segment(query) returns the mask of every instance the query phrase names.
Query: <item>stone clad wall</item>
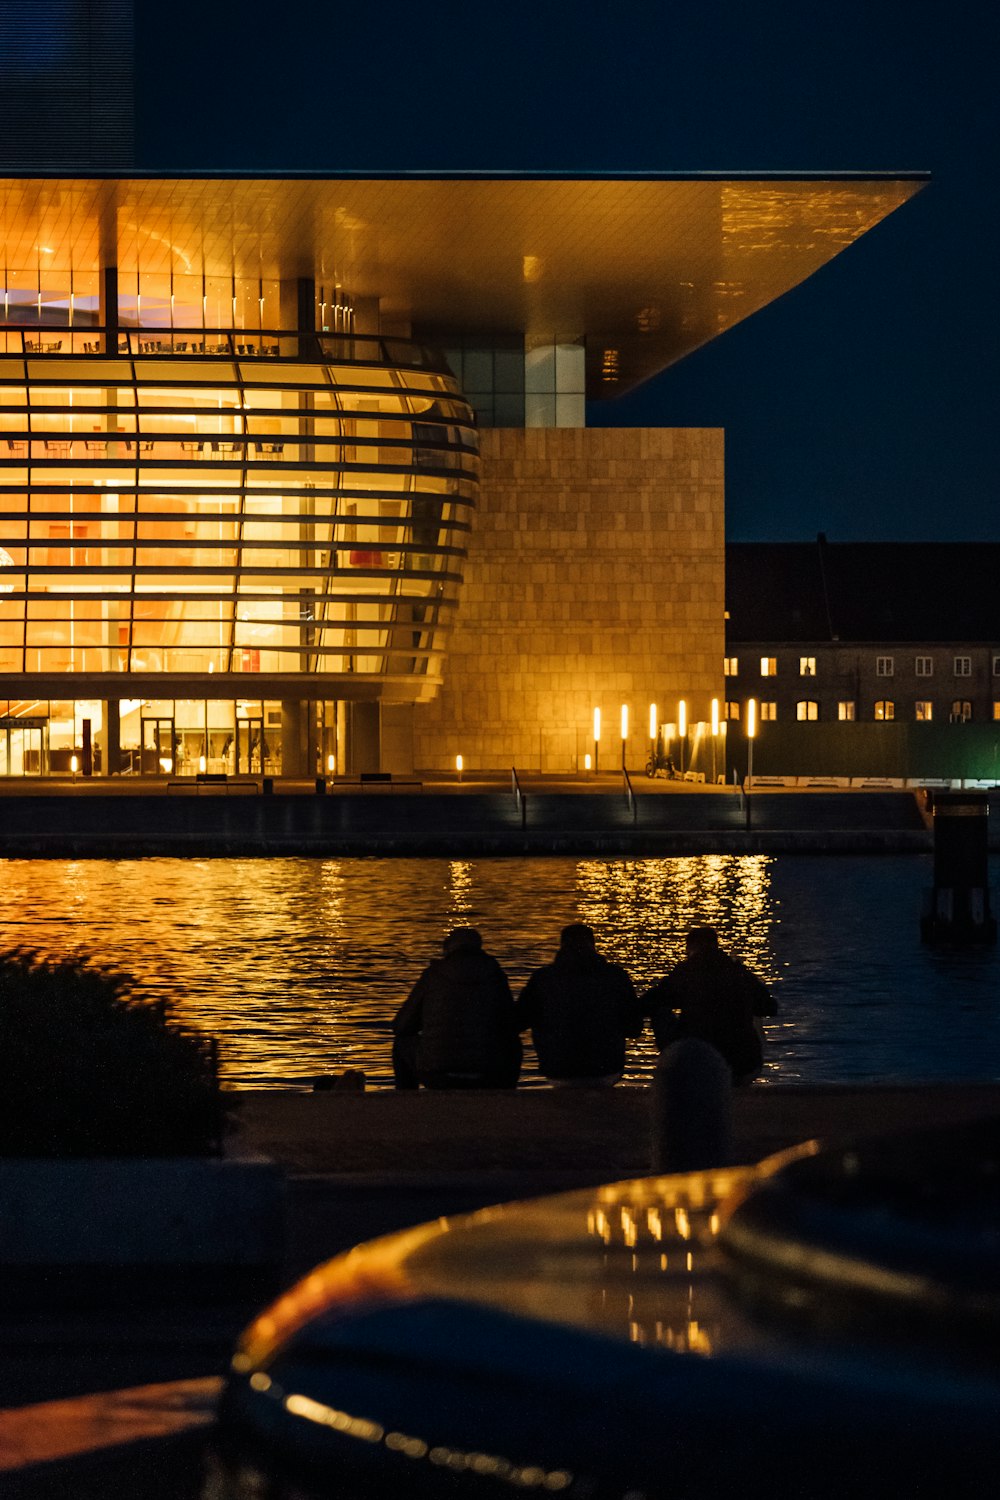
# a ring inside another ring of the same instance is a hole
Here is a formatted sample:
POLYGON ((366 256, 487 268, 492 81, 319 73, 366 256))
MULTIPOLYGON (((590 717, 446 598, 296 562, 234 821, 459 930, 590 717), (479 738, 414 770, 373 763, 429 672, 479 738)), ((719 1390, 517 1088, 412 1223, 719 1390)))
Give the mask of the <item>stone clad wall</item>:
POLYGON ((461 752, 467 772, 511 767, 565 773, 581 768, 591 744, 592 709, 599 704, 603 717, 601 768, 620 765, 620 704, 629 703, 631 720, 628 764, 641 769, 648 752, 649 703, 657 702, 661 722, 676 718, 677 699, 685 697, 691 722, 708 718, 711 697, 723 698, 724 610, 724 517, 723 432, 718 429, 495 429, 482 432, 482 495, 472 537, 456 627, 446 652, 444 686, 435 701, 414 711, 414 765, 419 769, 450 769, 461 752))

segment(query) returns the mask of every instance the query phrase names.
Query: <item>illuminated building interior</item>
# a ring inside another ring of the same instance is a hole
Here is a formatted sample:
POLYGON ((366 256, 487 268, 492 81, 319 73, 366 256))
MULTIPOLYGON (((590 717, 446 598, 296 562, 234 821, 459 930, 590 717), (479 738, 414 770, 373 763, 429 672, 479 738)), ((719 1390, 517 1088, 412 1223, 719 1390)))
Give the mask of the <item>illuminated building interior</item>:
POLYGON ((914 193, 918 179, 739 180, 458 178, 213 180, 24 177, 4 181, 0 378, 0 774, 299 774, 381 768, 391 718, 431 701, 445 675, 448 633, 460 607, 463 564, 479 498, 478 427, 583 427, 586 401, 613 397, 718 334, 804 278, 914 193))

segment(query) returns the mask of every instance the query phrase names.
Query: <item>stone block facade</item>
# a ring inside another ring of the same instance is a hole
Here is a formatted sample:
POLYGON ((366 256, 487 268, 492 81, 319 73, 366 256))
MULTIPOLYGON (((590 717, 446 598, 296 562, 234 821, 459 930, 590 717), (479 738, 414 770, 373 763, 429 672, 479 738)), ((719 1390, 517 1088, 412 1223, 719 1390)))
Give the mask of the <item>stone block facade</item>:
POLYGON ((414 765, 421 770, 450 770, 461 753, 467 772, 511 767, 554 773, 576 772, 592 747, 592 709, 602 708, 601 767, 609 769, 621 762, 620 707, 630 706, 629 767, 641 768, 648 753, 649 704, 656 702, 661 723, 676 719, 678 699, 685 698, 690 723, 708 719, 712 697, 723 698, 724 610, 724 489, 723 434, 720 429, 550 429, 483 430, 481 505, 470 540, 458 619, 446 653, 444 685, 435 702, 414 709, 414 765))

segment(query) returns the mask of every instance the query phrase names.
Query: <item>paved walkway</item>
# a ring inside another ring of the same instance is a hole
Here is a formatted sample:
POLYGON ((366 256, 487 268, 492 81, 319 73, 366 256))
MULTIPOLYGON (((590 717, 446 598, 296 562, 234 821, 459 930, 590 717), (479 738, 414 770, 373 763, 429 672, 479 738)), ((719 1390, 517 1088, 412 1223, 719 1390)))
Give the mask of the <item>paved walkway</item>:
MULTIPOLYGON (((481 1094, 317 1094, 259 1091, 235 1096, 229 1152, 264 1151, 278 1159, 289 1173, 287 1279, 358 1241, 414 1222, 514 1198, 646 1172, 649 1156, 648 1097, 642 1088, 622 1088, 604 1093, 572 1093, 543 1090, 481 1094)), ((93 1306, 67 1311, 6 1307, 0 1314, 0 1491, 6 1500, 101 1500, 120 1493, 134 1500, 197 1500, 201 1493, 204 1437, 215 1392, 236 1334, 256 1309, 235 1301, 227 1306, 186 1303, 129 1310, 93 1306)), ((834 1143, 856 1136, 1000 1115, 1000 1084, 975 1086, 782 1088, 756 1086, 735 1095, 735 1134, 738 1158, 752 1160, 815 1135, 834 1143)))

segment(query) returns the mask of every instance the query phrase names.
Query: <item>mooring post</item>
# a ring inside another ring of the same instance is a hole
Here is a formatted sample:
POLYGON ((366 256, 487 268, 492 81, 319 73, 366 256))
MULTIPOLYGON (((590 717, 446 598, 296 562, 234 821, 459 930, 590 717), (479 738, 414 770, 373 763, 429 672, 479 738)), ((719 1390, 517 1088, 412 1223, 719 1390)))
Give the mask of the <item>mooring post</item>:
POLYGON ((672 1043, 661 1055, 653 1079, 651 1094, 651 1162, 653 1171, 667 1173, 683 1172, 729 1165, 732 1155, 732 1076, 729 1066, 715 1048, 699 1038, 685 1038, 672 1043))
POLYGON ((988 797, 986 792, 935 793, 933 810, 934 858, 933 889, 926 893, 921 920, 921 935, 924 941, 966 944, 995 943, 997 934, 996 917, 991 913, 988 877, 988 797))

